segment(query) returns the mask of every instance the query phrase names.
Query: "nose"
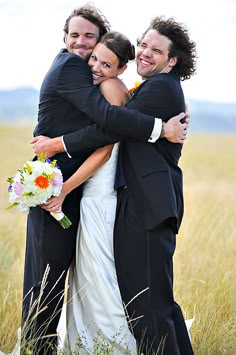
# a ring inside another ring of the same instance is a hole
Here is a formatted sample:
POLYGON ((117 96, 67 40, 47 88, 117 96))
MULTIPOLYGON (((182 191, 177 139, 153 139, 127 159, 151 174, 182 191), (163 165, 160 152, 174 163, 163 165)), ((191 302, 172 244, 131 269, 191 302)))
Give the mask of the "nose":
POLYGON ((94 72, 99 72, 100 70, 100 63, 97 61, 92 63, 92 67, 94 72))
POLYGON ((150 47, 146 47, 143 51, 143 53, 142 51, 143 55, 148 56, 149 57, 152 53, 152 49, 150 47))
POLYGON ((81 35, 77 37, 76 42, 77 45, 84 45, 85 44, 85 40, 84 36, 81 36, 81 35))

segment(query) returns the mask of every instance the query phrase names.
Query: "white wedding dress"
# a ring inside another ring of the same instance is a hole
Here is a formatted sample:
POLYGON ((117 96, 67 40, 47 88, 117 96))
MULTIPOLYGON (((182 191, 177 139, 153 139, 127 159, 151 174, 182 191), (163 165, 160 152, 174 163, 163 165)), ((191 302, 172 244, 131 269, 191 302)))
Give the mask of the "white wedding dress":
POLYGON ((116 192, 113 187, 118 153, 118 142, 114 146, 110 159, 85 183, 81 202, 80 221, 77 237, 76 256, 75 260, 71 266, 69 276, 69 286, 66 309, 66 334, 62 349, 65 354, 71 353, 82 354, 103 353, 103 349, 111 349, 111 354, 136 354, 136 342, 128 327, 117 281, 113 251, 113 231, 117 199, 116 192))

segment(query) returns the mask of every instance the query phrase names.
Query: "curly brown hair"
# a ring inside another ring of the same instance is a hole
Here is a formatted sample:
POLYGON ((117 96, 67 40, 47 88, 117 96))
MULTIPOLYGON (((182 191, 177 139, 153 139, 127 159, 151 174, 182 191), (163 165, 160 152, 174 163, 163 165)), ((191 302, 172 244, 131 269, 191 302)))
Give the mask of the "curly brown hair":
POLYGON ((196 50, 196 43, 190 40, 189 36, 188 31, 184 25, 180 23, 176 22, 174 18, 170 18, 166 19, 162 16, 160 17, 155 17, 151 22, 149 26, 142 36, 138 41, 138 43, 141 41, 148 31, 153 29, 162 35, 170 39, 172 42, 170 46, 168 55, 169 59, 175 57, 179 58, 178 59, 174 70, 178 72, 181 80, 185 80, 190 78, 196 71, 196 57, 197 59, 196 50))
POLYGON ((110 30, 110 24, 106 18, 98 8, 89 3, 85 4, 85 5, 78 8, 74 9, 66 21, 63 29, 64 31, 64 41, 65 43, 65 38, 69 31, 69 26, 70 20, 74 17, 79 16, 89 21, 95 25, 99 28, 99 39, 106 33, 110 30))

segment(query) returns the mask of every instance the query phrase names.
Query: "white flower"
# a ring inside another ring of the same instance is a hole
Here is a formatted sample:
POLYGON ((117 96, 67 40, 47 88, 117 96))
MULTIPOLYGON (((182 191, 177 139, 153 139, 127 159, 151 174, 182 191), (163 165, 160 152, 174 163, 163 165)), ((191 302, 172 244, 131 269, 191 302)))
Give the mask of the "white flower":
POLYGON ((18 170, 15 177, 7 179, 10 183, 9 192, 9 201, 12 207, 14 206, 23 212, 28 212, 30 207, 34 207, 41 204, 45 203, 51 196, 58 196, 61 191, 63 183, 63 179, 62 174, 59 168, 55 166, 55 163, 51 163, 49 160, 41 159, 36 161, 28 161, 25 163, 23 168, 18 170))

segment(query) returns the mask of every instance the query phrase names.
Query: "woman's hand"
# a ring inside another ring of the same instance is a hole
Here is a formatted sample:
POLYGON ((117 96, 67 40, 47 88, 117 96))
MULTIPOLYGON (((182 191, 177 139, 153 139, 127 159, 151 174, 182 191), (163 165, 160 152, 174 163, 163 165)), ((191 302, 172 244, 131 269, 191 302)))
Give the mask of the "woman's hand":
POLYGON ((41 209, 42 208, 47 211, 52 212, 61 212, 62 206, 63 203, 66 196, 66 195, 63 190, 63 187, 60 195, 56 197, 52 197, 49 199, 48 199, 46 203, 41 205, 41 209))

